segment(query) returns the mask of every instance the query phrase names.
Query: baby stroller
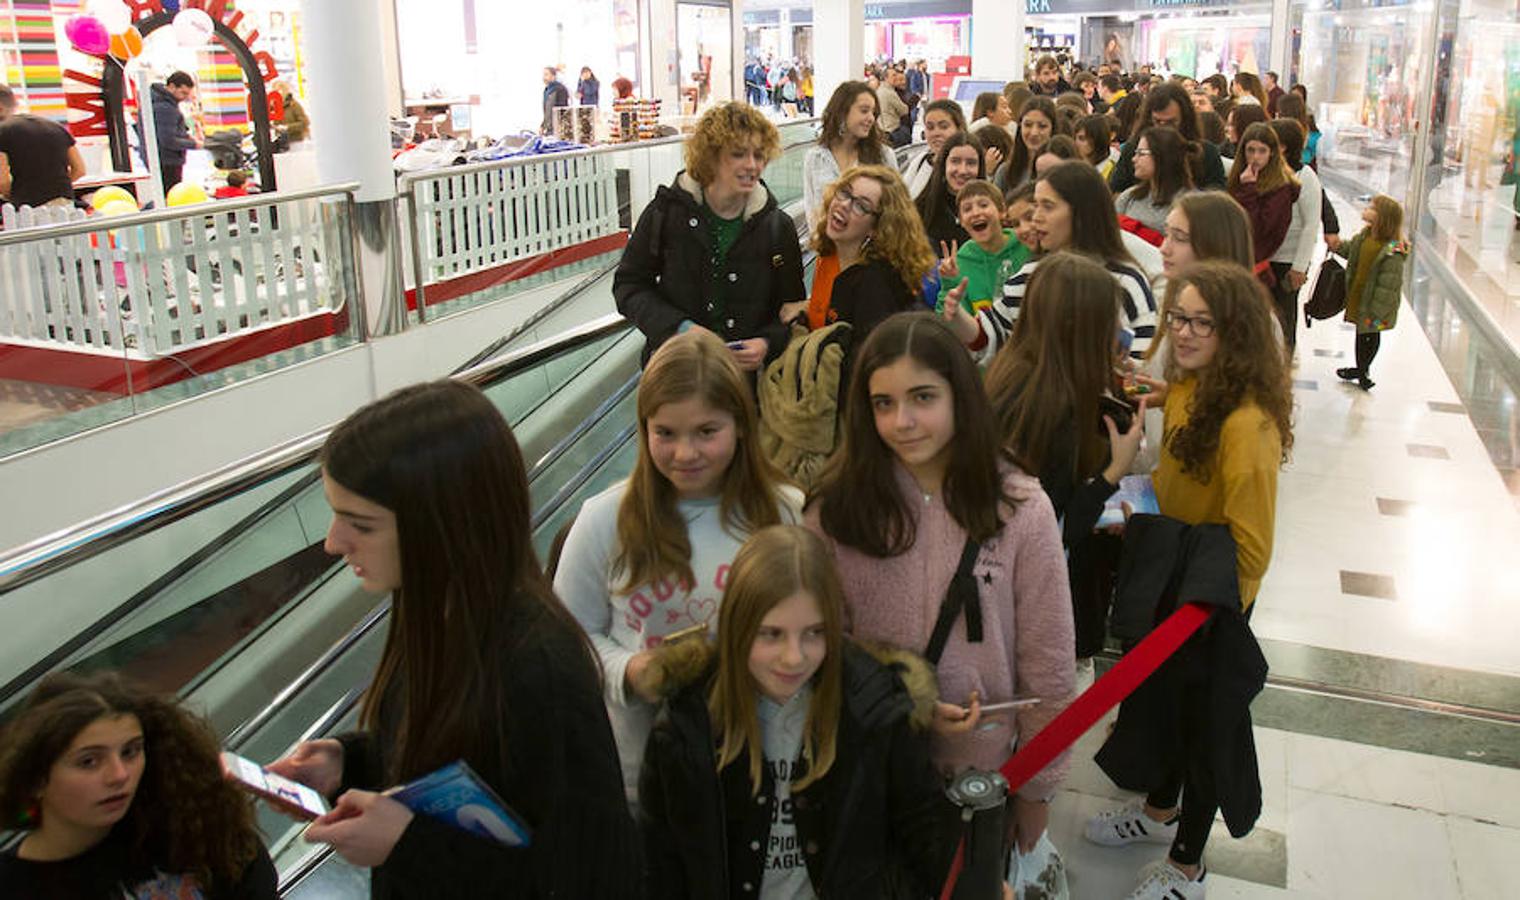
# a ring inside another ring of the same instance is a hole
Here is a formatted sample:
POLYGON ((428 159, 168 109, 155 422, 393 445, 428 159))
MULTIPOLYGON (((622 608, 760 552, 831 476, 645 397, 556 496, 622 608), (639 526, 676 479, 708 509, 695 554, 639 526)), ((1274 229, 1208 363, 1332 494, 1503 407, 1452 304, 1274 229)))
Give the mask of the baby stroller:
POLYGON ((214 167, 221 170, 240 170, 252 168, 256 160, 244 149, 244 136, 236 130, 222 130, 206 135, 202 146, 211 154, 214 167))

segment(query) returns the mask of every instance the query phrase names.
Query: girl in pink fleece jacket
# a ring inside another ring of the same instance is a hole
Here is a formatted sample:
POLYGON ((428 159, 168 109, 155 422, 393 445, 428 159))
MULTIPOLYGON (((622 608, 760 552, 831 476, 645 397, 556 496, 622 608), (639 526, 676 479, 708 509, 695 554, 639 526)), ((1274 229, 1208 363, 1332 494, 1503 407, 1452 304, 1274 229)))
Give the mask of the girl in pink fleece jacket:
MULTIPOLYGON (((805 513, 806 522, 835 546, 853 636, 926 653, 942 607, 970 540, 976 543, 968 605, 978 608, 957 613, 937 662, 940 697, 935 726, 933 757, 947 773, 970 766, 998 769, 1020 740, 1029 740, 1069 703, 1074 692, 1074 632, 1062 543, 1052 508, 1038 481, 1022 473, 1002 455, 993 415, 974 364, 956 337, 931 313, 895 315, 874 330, 858 351, 845 405, 843 440, 805 513), (1038 698, 1038 705, 981 716, 981 707, 1017 698, 1038 698)), ((1021 853, 1029 853, 1045 832, 1049 802, 1066 774, 1069 759, 1064 755, 1016 793, 1011 820, 1021 853)))

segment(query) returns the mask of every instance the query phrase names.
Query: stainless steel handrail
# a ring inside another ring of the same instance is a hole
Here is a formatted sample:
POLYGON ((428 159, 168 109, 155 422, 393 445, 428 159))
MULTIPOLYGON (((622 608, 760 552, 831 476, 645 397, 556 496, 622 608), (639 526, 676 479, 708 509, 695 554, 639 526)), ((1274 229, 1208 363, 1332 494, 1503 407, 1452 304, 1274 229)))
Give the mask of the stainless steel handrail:
MULTIPOLYGON (((28 543, 0 555, 0 595, 123 544, 135 538, 182 519, 314 458, 332 427, 328 427, 297 438, 214 471, 28 543)), ((452 376, 477 385, 526 370, 548 358, 632 326, 620 316, 609 315, 452 376)))
POLYGON ((360 185, 357 181, 285 193, 277 192, 253 195, 243 199, 216 201, 215 205, 203 204, 187 207, 176 207, 111 218, 96 217, 77 222, 25 228, 0 233, 0 248, 36 240, 64 238, 108 229, 112 230, 184 220, 188 220, 246 209, 257 209, 285 202, 328 197, 345 196, 352 200, 360 185))

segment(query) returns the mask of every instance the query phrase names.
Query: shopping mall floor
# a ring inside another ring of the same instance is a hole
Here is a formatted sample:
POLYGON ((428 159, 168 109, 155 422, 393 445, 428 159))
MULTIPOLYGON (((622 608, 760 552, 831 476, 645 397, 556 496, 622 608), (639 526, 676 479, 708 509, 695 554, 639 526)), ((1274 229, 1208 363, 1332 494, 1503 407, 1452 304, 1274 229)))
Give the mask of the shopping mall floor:
MULTIPOLYGON (((1298 404, 1293 455, 1280 480, 1275 554, 1252 621, 1272 667, 1272 684, 1252 707, 1265 805, 1257 829, 1244 840, 1232 840, 1219 820, 1205 855, 1210 898, 1510 898, 1520 881, 1520 584, 1504 561, 1520 548, 1520 484, 1512 475, 1517 438, 1514 390, 1499 379, 1448 378, 1457 361, 1469 369, 1482 341, 1444 305, 1418 295, 1373 364, 1376 386, 1368 393, 1338 379, 1334 369, 1350 364, 1352 333, 1336 319, 1300 330, 1295 386, 1298 404), (1499 384, 1498 390, 1469 390, 1472 384, 1499 384), (1433 342, 1421 325, 1425 320, 1441 340, 1433 342)), ((1124 797, 1091 761, 1107 729, 1100 724, 1078 744, 1068 788, 1054 806, 1052 835, 1068 858, 1074 899, 1123 897, 1143 864, 1164 854, 1158 844, 1102 849, 1080 837, 1084 819, 1124 797)), ((1342 221, 1355 221, 1355 207, 1338 197, 1342 221)))

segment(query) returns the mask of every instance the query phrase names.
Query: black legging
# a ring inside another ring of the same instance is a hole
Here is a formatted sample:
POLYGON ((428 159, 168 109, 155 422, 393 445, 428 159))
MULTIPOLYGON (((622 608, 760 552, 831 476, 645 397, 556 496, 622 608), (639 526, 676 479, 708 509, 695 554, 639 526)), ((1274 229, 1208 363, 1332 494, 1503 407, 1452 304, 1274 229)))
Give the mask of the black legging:
POLYGON ((1363 377, 1368 377, 1370 366, 1380 348, 1381 331, 1358 333, 1355 343, 1355 354, 1356 366, 1363 377))
POLYGON ((1214 781, 1208 758, 1209 749, 1208 740, 1204 733, 1208 692, 1207 685, 1193 685, 1183 690, 1180 698, 1179 721, 1183 747, 1183 757, 1170 777, 1148 795, 1145 801, 1153 808, 1167 810, 1177 807, 1180 793, 1181 805, 1177 833, 1169 854, 1172 860, 1183 865, 1197 865, 1200 861, 1219 807, 1214 781))
POLYGON ((1293 264, 1285 262, 1271 262, 1271 269, 1277 281, 1271 292, 1275 310, 1281 326, 1286 347, 1290 358, 1296 346, 1296 332, 1298 317, 1298 289, 1289 286, 1288 276, 1293 264))

